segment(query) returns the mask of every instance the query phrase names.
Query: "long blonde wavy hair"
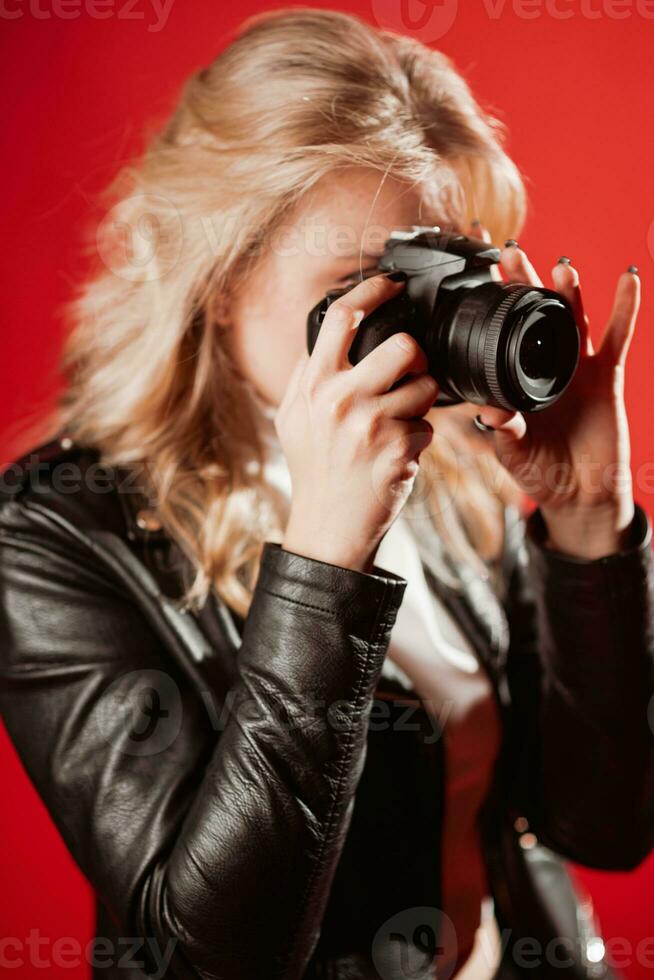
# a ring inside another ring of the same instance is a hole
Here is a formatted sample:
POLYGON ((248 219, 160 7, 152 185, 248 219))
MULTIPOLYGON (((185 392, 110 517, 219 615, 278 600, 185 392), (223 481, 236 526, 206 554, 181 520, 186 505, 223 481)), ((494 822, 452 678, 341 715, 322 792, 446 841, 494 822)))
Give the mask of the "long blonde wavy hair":
MULTIPOLYGON (((229 355, 224 333, 217 325, 221 300, 247 276, 267 236, 318 179, 343 166, 364 166, 423 187, 437 199, 445 221, 461 230, 478 216, 497 242, 516 235, 524 220, 525 190, 519 172, 503 149, 503 127, 497 119, 483 111, 447 56, 410 38, 374 28, 355 16, 328 10, 288 8, 251 16, 210 65, 195 72, 186 82, 173 115, 152 135, 140 159, 123 167, 102 196, 111 207, 98 243, 102 261, 66 307, 72 323, 60 361, 67 384, 52 419, 53 428, 100 450, 104 463, 137 470, 161 524, 192 560, 195 577, 184 598, 186 605, 201 605, 212 587, 242 617, 248 612, 264 541, 283 539, 280 512, 261 475, 262 448, 255 403, 229 355), (123 239, 125 229, 138 229, 143 255, 123 239)), ((501 548, 503 504, 516 498, 515 487, 502 473, 480 434, 462 437, 471 427, 439 408, 434 424, 439 436, 421 456, 421 472, 430 474, 427 500, 442 540, 473 566, 494 561, 501 548)))

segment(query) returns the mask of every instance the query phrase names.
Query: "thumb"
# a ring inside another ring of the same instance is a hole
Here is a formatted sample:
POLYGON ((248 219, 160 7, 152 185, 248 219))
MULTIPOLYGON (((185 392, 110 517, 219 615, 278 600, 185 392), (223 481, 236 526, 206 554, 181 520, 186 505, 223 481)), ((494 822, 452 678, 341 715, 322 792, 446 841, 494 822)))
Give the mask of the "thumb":
POLYGON ((478 416, 482 424, 493 429, 496 434, 495 438, 509 441, 522 439, 526 433, 527 429, 526 421, 520 412, 511 412, 503 409, 490 406, 483 406, 478 416))
POLYGON ((477 417, 482 424, 492 429, 493 443, 496 454, 501 463, 510 469, 511 458, 517 463, 516 453, 522 458, 526 449, 527 424, 523 415, 519 412, 512 412, 489 406, 484 406, 477 417))

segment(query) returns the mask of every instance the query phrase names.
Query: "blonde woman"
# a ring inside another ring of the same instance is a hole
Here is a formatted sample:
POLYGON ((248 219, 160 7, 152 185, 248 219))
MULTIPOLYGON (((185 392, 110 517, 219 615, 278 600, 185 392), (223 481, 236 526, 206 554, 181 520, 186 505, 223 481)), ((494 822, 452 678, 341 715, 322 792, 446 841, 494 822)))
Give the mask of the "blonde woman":
POLYGON ((97 892, 97 940, 88 957, 94 976, 243 979, 435 977, 608 976, 591 909, 566 874, 564 858, 603 869, 634 869, 650 851, 654 837, 650 705, 654 657, 651 525, 632 495, 622 373, 640 298, 636 269, 621 273, 601 346, 591 346, 576 268, 564 260, 553 269, 553 285, 575 309, 583 344, 579 370, 563 397, 545 413, 523 414, 472 404, 434 408, 438 389, 420 345, 405 332, 390 338, 354 366, 346 357, 360 319, 403 291, 403 280, 379 274, 378 257, 392 230, 434 225, 502 243, 501 273, 508 282, 541 283, 516 237, 525 215, 521 176, 502 148, 501 132, 444 54, 340 12, 294 8, 250 19, 212 64, 190 77, 172 117, 110 189, 111 212, 99 244, 104 263, 75 299, 63 363, 69 383, 45 438, 3 474, 0 531, 2 602, 0 704, 9 734, 76 862, 97 892), (330 308, 311 355, 307 352, 306 315, 328 290, 353 285, 330 308), (524 493, 537 506, 529 518, 520 511, 524 493))

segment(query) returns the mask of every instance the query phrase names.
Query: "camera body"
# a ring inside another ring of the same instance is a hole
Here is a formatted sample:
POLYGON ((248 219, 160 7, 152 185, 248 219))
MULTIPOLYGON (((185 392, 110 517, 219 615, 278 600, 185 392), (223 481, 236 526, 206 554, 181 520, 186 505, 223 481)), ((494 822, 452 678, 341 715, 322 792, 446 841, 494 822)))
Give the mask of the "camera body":
MULTIPOLYGON (((410 232, 395 230, 386 241, 378 272, 404 271, 408 279, 402 294, 384 303, 361 321, 349 350, 349 360, 354 365, 386 339, 399 331, 411 334, 428 357, 428 370, 440 385, 435 407, 465 402, 527 412, 542 410, 557 401, 575 374, 580 354, 580 337, 570 305, 560 293, 541 287, 497 281, 490 271, 499 261, 501 250, 478 239, 432 227, 414 226, 410 232)), ((310 354, 329 304, 353 288, 353 284, 328 293, 310 312, 307 319, 307 343, 310 354)))

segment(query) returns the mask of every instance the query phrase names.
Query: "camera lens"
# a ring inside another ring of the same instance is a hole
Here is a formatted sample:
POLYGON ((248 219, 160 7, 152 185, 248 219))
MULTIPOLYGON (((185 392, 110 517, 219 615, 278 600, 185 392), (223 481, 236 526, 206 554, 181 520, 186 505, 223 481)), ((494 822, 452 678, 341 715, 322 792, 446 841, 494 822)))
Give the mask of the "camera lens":
POLYGON ((445 392, 455 399, 481 404, 492 404, 509 410, 538 411, 553 403, 561 394, 574 375, 579 358, 579 335, 571 308, 562 295, 544 288, 512 283, 487 282, 480 285, 441 291, 432 315, 425 346, 430 353, 430 369, 445 392))
POLYGON ((530 289, 516 304, 507 318, 506 328, 510 333, 506 351, 506 369, 509 385, 514 384, 512 398, 532 408, 546 407, 559 396, 572 378, 578 362, 579 350, 579 335, 571 309, 560 295, 548 290, 538 290, 530 289))
POLYGON ((528 379, 535 380, 552 380, 556 373, 557 354, 555 333, 547 328, 546 324, 538 323, 530 327, 524 335, 520 346, 519 357, 520 367, 528 379))

